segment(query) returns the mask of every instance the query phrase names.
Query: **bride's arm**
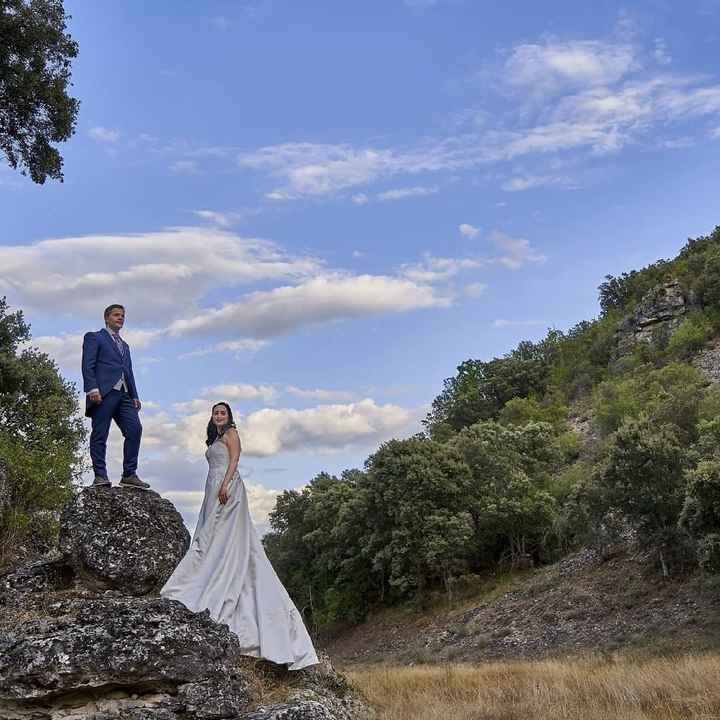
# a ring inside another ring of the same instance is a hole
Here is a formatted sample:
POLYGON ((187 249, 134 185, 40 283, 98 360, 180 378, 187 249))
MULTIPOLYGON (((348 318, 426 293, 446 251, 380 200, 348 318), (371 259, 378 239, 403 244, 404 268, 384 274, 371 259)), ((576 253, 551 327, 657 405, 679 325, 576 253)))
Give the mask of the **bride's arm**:
POLYGON ((228 491, 230 483, 236 472, 241 452, 241 446, 239 436, 235 428, 229 428, 224 434, 224 439, 229 451, 229 461, 225 476, 219 492, 219 499, 221 504, 225 504, 229 496, 228 491))

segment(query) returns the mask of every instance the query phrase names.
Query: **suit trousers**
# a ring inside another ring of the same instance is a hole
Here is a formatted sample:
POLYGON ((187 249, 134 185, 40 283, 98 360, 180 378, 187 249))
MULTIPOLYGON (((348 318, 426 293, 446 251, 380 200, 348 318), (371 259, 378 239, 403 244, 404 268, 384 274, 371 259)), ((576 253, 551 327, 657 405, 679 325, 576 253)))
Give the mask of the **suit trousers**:
POLYGON ((124 438, 123 455, 123 478, 136 473, 142 430, 138 411, 135 407, 132 400, 127 392, 113 389, 104 396, 101 403, 92 410, 91 418, 92 428, 90 439, 90 453, 95 476, 107 479, 106 456, 107 440, 112 419, 117 424, 124 438))

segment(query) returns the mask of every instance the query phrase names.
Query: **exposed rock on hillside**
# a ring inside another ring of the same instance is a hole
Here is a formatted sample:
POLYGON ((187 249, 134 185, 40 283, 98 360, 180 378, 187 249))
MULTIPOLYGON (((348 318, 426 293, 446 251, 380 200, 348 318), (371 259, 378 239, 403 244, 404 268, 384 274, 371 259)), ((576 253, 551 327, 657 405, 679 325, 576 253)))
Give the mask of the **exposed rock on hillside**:
POLYGON ((651 342, 659 336, 669 337, 682 322, 690 311, 698 307, 697 300, 690 294, 685 294, 678 281, 674 280, 655 287, 644 296, 632 314, 625 318, 619 327, 617 335, 618 353, 622 355, 631 352, 634 345, 640 342, 651 342))
POLYGON ((188 545, 188 535, 173 505, 152 492, 123 489, 85 489, 63 513, 60 549, 48 558, 0 577, 0 717, 4 720, 220 720, 353 720, 369 717, 369 711, 328 663, 293 674, 268 662, 242 657, 238 639, 226 626, 213 622, 207 613, 192 613, 180 603, 140 593, 153 591, 163 583, 188 545))
POLYGON ((502 593, 465 601, 459 609, 441 612, 409 614, 386 613, 339 634, 325 645, 341 665, 380 663, 414 664, 525 658, 539 659, 558 655, 612 652, 621 648, 666 652, 699 651, 720 648, 720 603, 716 579, 710 576, 663 578, 649 559, 626 549, 605 561, 599 553, 587 550, 569 556, 559 563, 520 577, 502 593))
POLYGON ((692 363, 711 383, 716 383, 720 382, 720 338, 716 338, 711 345, 700 352, 693 358, 692 363))
POLYGON ((189 546, 190 536, 173 504, 156 493, 115 487, 111 488, 89 488, 79 494, 65 509, 62 516, 59 550, 74 570, 80 583, 87 588, 96 590, 117 589, 128 595, 142 595, 159 590, 169 577, 189 546))

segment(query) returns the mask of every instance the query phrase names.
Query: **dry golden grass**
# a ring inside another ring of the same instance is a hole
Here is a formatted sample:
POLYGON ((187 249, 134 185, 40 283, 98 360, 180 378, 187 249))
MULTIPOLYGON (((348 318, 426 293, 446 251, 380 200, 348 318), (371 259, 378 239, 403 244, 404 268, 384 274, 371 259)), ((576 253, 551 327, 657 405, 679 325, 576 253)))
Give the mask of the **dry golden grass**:
POLYGON ((413 667, 376 667, 352 670, 346 674, 378 712, 378 720, 676 720, 688 718, 707 720, 720 717, 720 655, 708 655, 645 660, 621 659, 597 659, 527 662, 501 662, 478 665, 421 666, 413 667))

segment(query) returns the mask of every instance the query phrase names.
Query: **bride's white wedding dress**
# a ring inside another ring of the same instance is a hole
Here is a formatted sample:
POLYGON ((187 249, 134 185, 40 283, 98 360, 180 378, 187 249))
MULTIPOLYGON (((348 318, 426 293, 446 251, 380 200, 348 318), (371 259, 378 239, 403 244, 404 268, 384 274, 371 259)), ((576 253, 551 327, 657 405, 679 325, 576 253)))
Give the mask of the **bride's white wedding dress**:
POLYGON ((216 440, 206 451, 209 468, 204 497, 190 548, 160 592, 162 597, 178 600, 195 613, 208 609, 213 619, 228 626, 238 637, 244 654, 288 665, 292 671, 318 662, 313 645, 299 613, 268 560, 251 520, 245 487, 237 471, 229 487, 229 499, 224 506, 219 502, 218 493, 229 463, 229 450, 222 441, 216 440))

